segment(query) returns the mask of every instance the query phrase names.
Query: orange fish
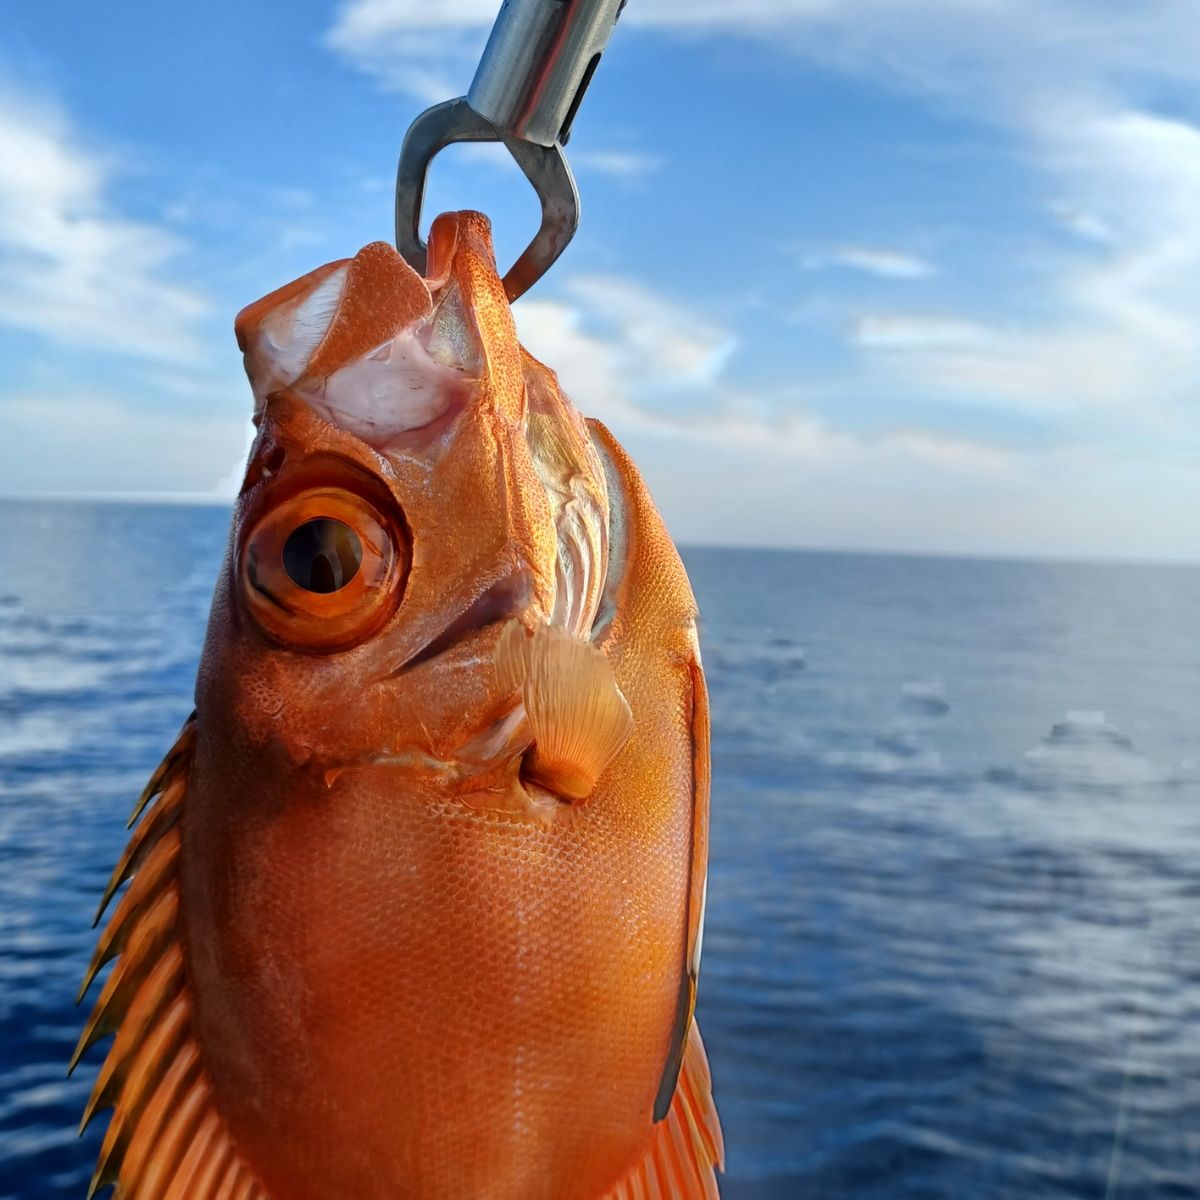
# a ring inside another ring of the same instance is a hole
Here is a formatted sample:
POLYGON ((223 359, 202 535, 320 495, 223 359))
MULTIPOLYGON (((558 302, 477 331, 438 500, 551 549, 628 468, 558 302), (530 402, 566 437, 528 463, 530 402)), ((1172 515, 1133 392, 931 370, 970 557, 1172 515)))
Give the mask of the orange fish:
POLYGON ((91 1192, 110 1184, 127 1200, 618 1200, 714 1197, 723 1147, 694 1010, 705 893, 709 791, 709 721, 692 594, 682 565, 636 469, 605 427, 581 419, 549 371, 520 348, 481 214, 440 216, 431 233, 427 280, 382 242, 315 271, 242 311, 235 324, 255 396, 258 429, 216 593, 196 690, 196 711, 134 809, 139 822, 100 908, 130 879, 101 938, 83 989, 116 957, 74 1056, 115 1032, 84 1117, 113 1106, 91 1192))

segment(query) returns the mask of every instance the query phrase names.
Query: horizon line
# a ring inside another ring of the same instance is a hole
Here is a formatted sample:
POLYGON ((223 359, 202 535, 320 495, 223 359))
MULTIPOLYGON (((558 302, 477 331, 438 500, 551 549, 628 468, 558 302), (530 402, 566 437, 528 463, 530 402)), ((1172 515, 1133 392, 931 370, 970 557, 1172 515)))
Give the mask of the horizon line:
MULTIPOLYGON (((912 546, 901 548, 896 547, 701 541, 680 538, 675 544, 682 549, 713 550, 766 553, 888 557, 1006 563, 1193 568, 1200 567, 1200 558, 1170 558, 1042 552, 1013 550, 945 549, 912 546)), ((100 503, 157 505, 162 506, 231 508, 236 497, 207 492, 0 492, 0 502, 100 503)))

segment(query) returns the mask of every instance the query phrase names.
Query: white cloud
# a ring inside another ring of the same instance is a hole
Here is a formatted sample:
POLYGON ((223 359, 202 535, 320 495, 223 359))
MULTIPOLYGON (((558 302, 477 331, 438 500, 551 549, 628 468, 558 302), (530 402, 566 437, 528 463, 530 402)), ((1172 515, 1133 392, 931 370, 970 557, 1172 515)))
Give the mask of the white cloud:
POLYGON ((803 255, 802 264, 808 270, 818 270, 832 266, 848 268, 870 275, 890 280, 916 280, 928 278, 938 273, 936 267, 927 259, 905 252, 879 247, 847 246, 821 253, 803 255))
POLYGON ((185 360, 196 356, 195 322, 208 310, 204 298, 191 288, 171 280, 166 269, 183 244, 160 226, 123 217, 107 197, 112 167, 104 157, 84 147, 65 117, 48 105, 0 91, 0 322, 71 344, 152 359, 185 360))
POLYGON ((955 470, 943 469, 890 440, 853 444, 840 454, 823 453, 793 465, 766 458, 753 470, 732 470, 728 452, 691 445, 669 457, 657 456, 642 441, 634 451, 674 535, 682 542, 824 547, 832 549, 917 550, 947 554, 1109 558, 1194 561, 1200 557, 1200 524, 1179 514, 1180 497, 1200 504, 1200 472, 1194 467, 1157 463, 1121 464, 1102 454, 1061 451, 1030 454, 1006 474, 976 476, 958 459, 955 470), (712 479, 720 479, 720 503, 714 505, 712 479))
POLYGON ((660 156, 638 151, 606 149, 579 150, 571 154, 571 163, 578 170, 604 175, 629 183, 638 183, 661 168, 664 162, 660 156))
MULTIPOLYGON (((622 182, 636 183, 660 169, 664 161, 658 156, 636 151, 607 149, 589 149, 570 153, 571 166, 578 172, 589 172, 610 177, 622 182)), ((503 144, 492 142, 465 142, 456 144, 447 151, 460 161, 499 170, 514 170, 513 158, 503 144)))
POLYGON ((984 345, 998 341, 998 333, 982 323, 949 316, 867 314, 854 323, 851 338, 858 346, 873 350, 904 351, 955 348, 984 345))
POLYGON ((985 547, 993 553, 1193 559, 1200 555, 1200 524, 1180 511, 1180 497, 1200 499, 1200 469, 1183 461, 1115 456, 1102 450, 1077 447, 1022 451, 900 426, 871 435, 850 434, 797 407, 794 395, 749 395, 739 387, 732 363, 697 373, 688 368, 729 337, 708 318, 628 280, 608 279, 565 286, 567 299, 527 296, 515 310, 522 338, 532 352, 557 369, 561 384, 583 413, 602 419, 633 453, 673 533, 680 541, 976 553, 985 547), (664 357, 656 353, 657 340, 678 340, 691 328, 695 345, 664 357), (636 318, 614 323, 612 309, 620 297, 636 297, 636 318), (653 397, 665 389, 676 389, 678 403, 659 407, 653 397), (719 480, 719 503, 714 503, 713 480, 719 480))
POLYGON ((1064 202, 1050 204, 1050 211, 1064 227, 1082 238, 1101 243, 1110 243, 1114 241, 1114 232, 1097 216, 1064 202))
POLYGON ((223 478, 243 448, 250 410, 246 404, 244 421, 239 422, 226 406, 147 406, 104 393, 15 395, 0 398, 0 423, 6 434, 0 441, 0 477, 6 492, 63 493, 179 493, 228 495, 228 480, 223 478))
POLYGON ((704 385, 713 383, 736 347, 736 340, 727 330, 695 312, 675 304, 636 281, 622 276, 577 276, 566 283, 566 289, 586 321, 598 326, 621 355, 632 361, 652 361, 655 365, 653 377, 661 386, 704 385))
POLYGON ((1049 261, 1041 299, 1052 301, 1055 316, 1032 327, 998 329, 962 316, 935 318, 911 314, 863 315, 856 323, 850 337, 864 352, 905 351, 906 388, 1029 408, 1121 411, 1131 425, 1142 429, 1194 405, 1200 378, 1200 226, 1200 129, 1180 120, 1130 110, 1102 111, 1073 106, 1061 111, 1045 110, 1026 132, 1039 161, 1072 196, 1090 245, 1049 261))
POLYGON ((1090 261, 1067 282, 1075 304, 1174 357, 1191 350, 1200 306, 1200 226, 1195 217, 1200 208, 1200 128, 1181 120, 1125 109, 1075 115, 1069 124, 1065 118, 1038 130, 1043 157, 1085 200, 1084 206, 1113 236, 1114 248, 1094 265, 1090 261))
MULTIPOLYGON (((1171 82, 1194 108, 1200 97, 1195 65, 1200 59, 1200 24, 1190 6, 1159 0, 1133 5, 1096 5, 1064 0, 851 0, 731 6, 670 0, 649 0, 629 14, 632 24, 677 24, 734 36, 766 37, 822 64, 939 96, 939 102, 1001 126, 1023 146, 1034 184, 1051 192, 1055 217, 1080 236, 1081 243, 1058 252, 1037 245, 1038 277, 1031 281, 1029 321, 1024 329, 993 329, 967 312, 934 321, 922 314, 865 315, 853 326, 852 339, 865 353, 904 350, 907 391, 933 390, 1023 407, 1119 409, 1136 425, 1192 403, 1200 385, 1200 187, 1200 125, 1142 107, 1143 97, 1171 82)), ((1020 309, 1022 297, 1014 293, 1004 299, 1020 309)))
POLYGON ((412 94, 431 104, 465 93, 498 9, 491 0, 347 0, 324 39, 327 46, 350 64, 375 77, 383 86, 412 94))
POLYGON ((727 376, 727 363, 737 344, 728 332, 709 319, 630 280, 618 277, 585 277, 566 282, 567 301, 528 297, 514 309, 523 343, 536 356, 556 368, 561 384, 582 411, 603 420, 620 436, 647 440, 652 445, 705 447, 724 453, 723 485, 735 489, 763 469, 764 461, 813 464, 848 471, 918 463, 943 473, 1013 479, 1023 468, 1009 452, 981 443, 902 428, 865 438, 839 431, 796 407, 794 396, 749 394, 727 376), (668 407, 655 402, 664 390, 673 393, 668 407))
POLYGON ((1052 334, 1031 334, 995 342, 994 348, 928 353, 911 363, 914 381, 925 385, 931 391, 956 400, 981 400, 1039 411, 1059 409, 1101 408, 1118 409, 1134 405, 1145 387, 1146 373, 1126 342, 1111 343, 1091 333, 1059 332, 1052 334))
POLYGON ((490 26, 494 22, 498 9, 494 0, 437 0, 436 4, 423 0, 349 0, 342 4, 333 30, 329 36, 331 41, 341 41, 349 46, 373 41, 379 43, 412 30, 459 30, 490 26))
POLYGON ((621 18, 631 25, 672 29, 689 34, 709 32, 725 37, 764 39, 839 69, 857 71, 954 96, 958 103, 989 114, 1036 109, 1047 94, 1113 98, 1135 74, 1168 76, 1194 85, 1196 60, 1200 54, 1200 27, 1190 6, 1173 0, 1143 0, 1139 4, 1097 3, 1086 0, 752 0, 735 6, 715 0, 644 0, 621 18))
MULTIPOLYGON (((628 6, 621 19, 622 28, 655 28, 688 36, 708 32, 724 37, 769 40, 773 47, 797 51, 837 67, 889 75, 993 108, 1001 94, 1007 102, 1036 105, 1038 96, 1029 94, 1051 84, 1055 91, 1097 91, 1131 73, 1148 71, 1192 82, 1200 50, 1200 24, 1190 6, 1174 0, 1143 0, 1139 4, 1089 3, 1084 0, 747 0, 733 5, 721 0, 643 0, 628 6)), ((457 55, 471 70, 498 9, 493 0, 345 0, 326 43, 361 68, 399 83, 430 59, 457 55)))

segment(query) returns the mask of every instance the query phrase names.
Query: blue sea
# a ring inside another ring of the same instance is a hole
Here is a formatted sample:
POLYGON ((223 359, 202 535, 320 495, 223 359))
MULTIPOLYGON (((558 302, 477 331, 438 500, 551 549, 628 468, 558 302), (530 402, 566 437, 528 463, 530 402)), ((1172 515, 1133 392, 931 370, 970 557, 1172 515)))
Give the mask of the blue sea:
MULTIPOLYGON (((728 1143, 727 1200, 964 1200, 1064 1198, 1151 1200, 1200 1196, 1200 569, 697 549, 684 553, 703 612, 703 646, 713 703, 715 790, 707 932, 699 1009, 728 1143)), ((229 514, 218 508, 18 501, 0 503, 0 1198, 82 1198, 101 1132, 74 1133, 99 1055, 68 1081, 64 1070, 82 1018, 72 999, 95 938, 89 924, 134 798, 184 718, 229 514)))

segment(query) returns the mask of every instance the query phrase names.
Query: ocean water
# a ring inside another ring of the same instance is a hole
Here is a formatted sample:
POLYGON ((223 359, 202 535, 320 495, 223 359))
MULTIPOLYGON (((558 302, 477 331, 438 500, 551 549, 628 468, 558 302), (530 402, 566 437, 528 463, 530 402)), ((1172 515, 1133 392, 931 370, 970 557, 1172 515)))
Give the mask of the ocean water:
MULTIPOLYGON (((730 1200, 896 1200, 1078 1197, 1147 1200, 1200 1196, 1200 570, 703 550, 684 553, 704 614, 703 641, 714 719, 714 804, 708 921, 699 1008, 730 1152, 722 1193, 730 1200)), ((74 1133, 99 1055, 67 1081, 64 1070, 83 1015, 72 999, 95 939, 89 925, 96 900, 121 847, 130 803, 184 719, 228 515, 221 509, 10 501, 0 504, 0 1198, 81 1198, 102 1132, 74 1133)))

